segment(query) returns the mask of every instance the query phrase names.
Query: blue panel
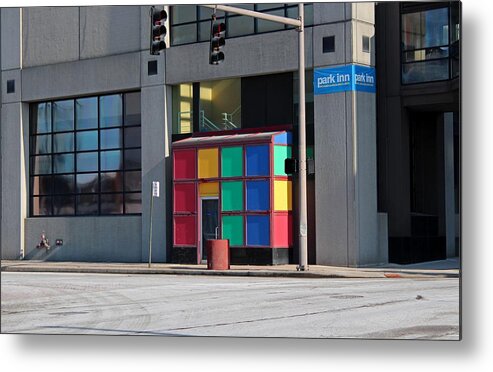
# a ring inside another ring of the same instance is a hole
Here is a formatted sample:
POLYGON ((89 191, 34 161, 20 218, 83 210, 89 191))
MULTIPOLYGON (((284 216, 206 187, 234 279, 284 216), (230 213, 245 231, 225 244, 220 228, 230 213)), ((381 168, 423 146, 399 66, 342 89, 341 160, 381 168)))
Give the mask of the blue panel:
POLYGON ((246 147, 246 176, 270 176, 269 167, 270 160, 269 153, 269 145, 254 145, 246 147))
POLYGON ((352 65, 348 65, 328 68, 319 68, 314 70, 314 94, 316 95, 349 91, 357 91, 375 93, 376 91, 376 84, 375 69, 372 67, 350 64, 352 65))
POLYGON ((285 132, 274 136, 274 144, 284 144, 288 145, 292 144, 292 133, 290 132, 285 132))
POLYGON ((251 216, 247 216, 247 246, 270 246, 270 220, 269 216, 262 216, 254 215, 256 216, 249 215, 251 216))
POLYGON ((258 181, 246 181, 247 205, 247 210, 252 211, 266 211, 270 210, 270 189, 268 180, 262 180, 258 181))

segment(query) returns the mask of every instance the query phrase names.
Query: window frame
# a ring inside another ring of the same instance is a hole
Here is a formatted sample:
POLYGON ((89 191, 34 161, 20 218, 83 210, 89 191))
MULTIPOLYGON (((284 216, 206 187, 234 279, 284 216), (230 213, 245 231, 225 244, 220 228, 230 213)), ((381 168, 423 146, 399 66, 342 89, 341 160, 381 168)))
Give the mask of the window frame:
POLYGON ((142 157, 142 138, 139 146, 125 147, 125 132, 127 128, 142 128, 141 117, 138 124, 126 125, 126 95, 138 93, 140 96, 140 91, 132 91, 118 92, 87 96, 75 97, 67 99, 63 98, 30 103, 29 159, 29 216, 38 218, 61 217, 85 217, 142 215, 142 213, 127 213, 126 202, 127 194, 140 194, 142 209, 142 182, 139 191, 126 191, 125 177, 127 172, 141 172, 141 183, 142 181, 142 159, 138 168, 127 168, 125 160, 125 154, 127 150, 139 150, 142 157), (51 109, 51 131, 37 133, 37 105, 52 103, 64 100, 72 100, 74 104, 73 117, 73 129, 55 132, 53 126, 54 109, 51 109), (101 126, 101 96, 121 95, 122 99, 121 112, 122 119, 120 125, 106 128, 101 126), (91 128, 77 129, 77 117, 76 100, 85 98, 97 98, 97 127, 91 128), (101 170, 101 154, 112 151, 121 151, 121 168, 117 170, 101 170), (122 213, 102 213, 101 198, 106 195, 120 195, 122 199, 122 213), (101 131, 120 129, 121 133, 121 142, 118 148, 101 149, 101 131), (102 175, 116 172, 121 173, 121 191, 104 192, 101 187, 102 175), (97 153, 97 170, 77 171, 77 154, 97 153), (97 174, 97 190, 93 192, 79 192, 77 186, 77 175, 97 174), (77 133, 97 132, 97 148, 92 147, 88 150, 77 150, 77 133), (66 155, 73 154, 73 172, 55 173, 54 166, 55 155, 66 155), (72 151, 54 152, 54 136, 59 134, 73 134, 73 146, 72 151), (81 196, 93 196, 97 198, 97 213, 78 214, 79 204, 76 200, 81 196), (73 198, 72 205, 73 213, 55 214, 54 200, 58 197, 73 198), (73 176, 73 187, 71 191, 66 193, 55 192, 55 177, 73 176), (34 198, 51 198, 49 214, 34 214, 34 198), (35 159, 40 156, 50 156, 51 172, 45 173, 34 172, 35 159), (51 150, 46 153, 37 153, 34 138, 48 135, 51 139, 51 150), (34 193, 34 181, 36 177, 48 177, 50 182, 50 191, 46 193, 34 193))

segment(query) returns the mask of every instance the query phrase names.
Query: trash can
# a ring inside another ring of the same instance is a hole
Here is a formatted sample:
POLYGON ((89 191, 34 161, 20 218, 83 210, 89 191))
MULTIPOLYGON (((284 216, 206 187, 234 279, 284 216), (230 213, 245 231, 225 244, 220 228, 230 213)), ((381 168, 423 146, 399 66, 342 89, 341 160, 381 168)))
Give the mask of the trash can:
POLYGON ((207 268, 210 270, 226 270, 230 269, 229 256, 229 240, 221 239, 215 239, 211 240, 206 240, 207 254, 207 268))

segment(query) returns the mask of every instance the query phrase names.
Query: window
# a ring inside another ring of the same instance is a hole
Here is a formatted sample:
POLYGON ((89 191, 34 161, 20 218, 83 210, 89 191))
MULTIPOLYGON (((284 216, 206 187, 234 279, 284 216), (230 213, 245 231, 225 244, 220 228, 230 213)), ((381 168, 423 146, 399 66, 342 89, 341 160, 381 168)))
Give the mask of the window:
MULTIPOLYGON (((293 124, 293 72, 275 74, 251 76, 247 77, 179 84, 172 87, 172 103, 173 135, 179 135, 200 132, 211 132, 290 125, 293 124)), ((312 90, 312 79, 307 79, 307 87, 312 90)), ((174 136, 175 140, 184 136, 174 136)))
POLYGON ((326 36, 328 37, 323 37, 322 41, 323 47, 323 53, 331 53, 335 51, 335 36, 326 36))
MULTIPOLYGON (((190 5, 171 6, 171 46, 198 42, 209 41, 211 29, 211 18, 213 10, 205 7, 190 5)), ((218 21, 225 22, 227 27, 226 36, 228 38, 242 36, 288 29, 293 27, 274 22, 256 19, 252 17, 243 16, 236 14, 217 11, 216 16, 218 21)), ((293 18, 298 18, 298 4, 292 4, 273 3, 269 4, 233 4, 233 6, 256 11, 293 18)), ((313 25, 313 4, 305 4, 305 26, 309 26, 313 25)))
POLYGON ((411 7, 403 7, 404 12, 401 16, 402 73, 402 84, 409 84, 445 80, 453 78, 458 76, 459 67, 459 2, 452 4, 448 7, 415 10, 411 7))
POLYGON ((237 129, 241 129, 241 79, 237 78, 196 83, 187 83, 174 86, 172 91, 173 103, 173 134, 179 134, 192 133, 194 130, 194 121, 198 121, 196 124, 200 132, 210 132, 237 129), (194 115, 193 109, 195 105, 198 109, 197 115, 194 115))
POLYGON ((30 176, 31 216, 104 215, 141 214, 141 149, 140 92, 126 93, 36 103, 31 106, 30 162, 30 176))

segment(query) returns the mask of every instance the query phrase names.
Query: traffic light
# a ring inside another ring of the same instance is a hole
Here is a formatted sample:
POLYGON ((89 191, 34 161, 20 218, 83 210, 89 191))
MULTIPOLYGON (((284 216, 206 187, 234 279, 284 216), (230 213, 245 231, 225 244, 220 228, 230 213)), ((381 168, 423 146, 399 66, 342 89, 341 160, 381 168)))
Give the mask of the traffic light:
POLYGON ((225 23, 221 22, 216 22, 215 17, 213 17, 211 24, 210 54, 209 59, 209 64, 213 65, 217 65, 224 60, 224 54, 221 50, 225 43, 225 37, 226 27, 225 23))
POLYGON ((285 159, 284 168, 284 172, 287 174, 293 174, 297 173, 298 169, 297 168, 297 159, 293 158, 287 158, 285 159))
POLYGON ((158 10, 153 5, 150 9, 151 24, 150 29, 150 55, 159 55, 161 50, 163 50, 166 48, 166 44, 163 39, 165 36, 167 31, 166 28, 165 23, 167 19, 167 12, 164 10, 158 10))

